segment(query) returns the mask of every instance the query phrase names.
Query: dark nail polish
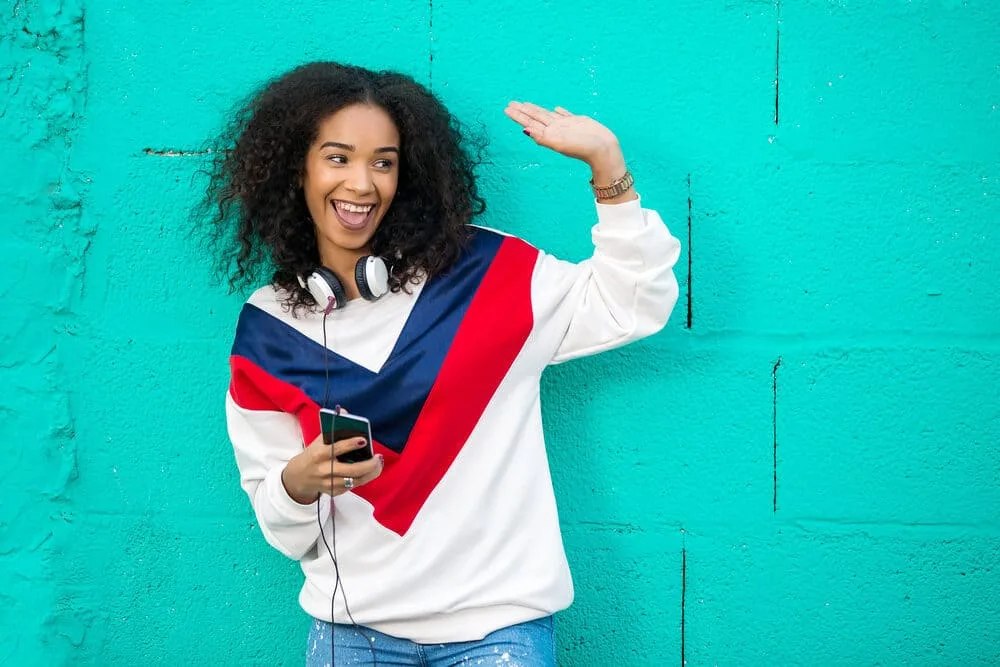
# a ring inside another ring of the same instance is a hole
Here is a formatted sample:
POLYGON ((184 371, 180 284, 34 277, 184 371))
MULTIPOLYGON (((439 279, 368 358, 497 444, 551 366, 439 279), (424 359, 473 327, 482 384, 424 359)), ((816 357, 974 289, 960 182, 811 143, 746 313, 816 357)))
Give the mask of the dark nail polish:
POLYGON ((523 133, 526 135, 530 136, 530 134, 529 130, 525 129, 524 128, 523 133))

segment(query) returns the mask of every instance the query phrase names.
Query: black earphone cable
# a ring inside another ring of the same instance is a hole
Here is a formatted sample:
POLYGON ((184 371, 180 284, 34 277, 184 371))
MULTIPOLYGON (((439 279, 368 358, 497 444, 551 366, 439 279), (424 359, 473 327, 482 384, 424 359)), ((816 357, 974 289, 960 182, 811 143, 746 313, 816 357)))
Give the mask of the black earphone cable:
MULTIPOLYGON (((326 537, 321 516, 319 499, 317 502, 317 522, 323 542, 334 566, 335 582, 331 598, 331 667, 335 667, 335 644, 333 634, 336 623, 334 618, 335 600, 338 588, 340 589, 346 612, 353 627, 360 635, 368 641, 374 667, 378 665, 373 645, 374 638, 368 638, 362 628, 355 620, 350 610, 345 587, 341 578, 336 553, 336 531, 335 512, 333 492, 333 478, 335 457, 331 455, 330 462, 330 511, 332 548, 326 537)), ((329 379, 329 350, 327 336, 327 320, 335 301, 331 298, 324 312, 322 327, 324 354, 325 380, 324 396, 322 407, 326 408, 328 404, 330 384, 329 379)))

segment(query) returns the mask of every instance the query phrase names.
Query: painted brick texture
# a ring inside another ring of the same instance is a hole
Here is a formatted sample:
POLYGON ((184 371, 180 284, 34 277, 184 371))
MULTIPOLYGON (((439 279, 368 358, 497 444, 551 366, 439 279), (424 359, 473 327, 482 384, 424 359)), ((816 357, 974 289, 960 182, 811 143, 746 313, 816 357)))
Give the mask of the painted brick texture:
POLYGON ((683 243, 680 303, 665 332, 623 350, 554 368, 544 379, 546 434, 578 599, 557 624, 562 665, 1000 664, 1000 147, 1000 5, 986 0, 725 0, 658 3, 404 1, 344 4, 97 0, 15 0, 0 10, 1 253, 0 438, 4 452, 0 514, 0 665, 302 664, 307 624, 296 602, 298 567, 265 545, 240 488, 221 412, 230 337, 242 299, 213 284, 205 251, 188 233, 211 137, 235 101, 266 78, 308 59, 333 59, 406 71, 434 88, 465 122, 485 128, 492 143, 482 182, 490 207, 484 223, 503 228, 570 260, 587 256, 592 213, 585 168, 534 146, 501 113, 512 97, 592 114, 619 133, 646 205, 657 209, 683 243))

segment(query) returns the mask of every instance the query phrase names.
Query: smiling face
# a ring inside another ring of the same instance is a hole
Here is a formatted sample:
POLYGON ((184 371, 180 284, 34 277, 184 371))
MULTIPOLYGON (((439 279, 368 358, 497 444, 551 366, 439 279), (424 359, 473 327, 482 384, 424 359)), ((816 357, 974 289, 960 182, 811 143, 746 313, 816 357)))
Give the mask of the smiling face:
POLYGON ((346 279, 353 276, 353 264, 359 256, 366 254, 371 240, 395 196, 398 182, 400 141, 398 129, 386 111, 378 106, 355 104, 341 109, 319 122, 317 137, 307 152, 302 181, 306 204, 316 227, 320 261, 346 279))

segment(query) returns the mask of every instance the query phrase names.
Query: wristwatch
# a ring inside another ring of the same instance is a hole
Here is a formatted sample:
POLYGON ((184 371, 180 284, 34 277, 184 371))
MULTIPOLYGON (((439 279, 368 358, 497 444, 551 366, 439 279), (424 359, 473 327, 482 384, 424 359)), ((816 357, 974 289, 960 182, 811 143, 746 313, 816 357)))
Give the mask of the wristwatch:
POLYGON ((597 186, 592 179, 590 184, 598 200, 608 199, 612 199, 625 193, 633 186, 634 182, 632 174, 627 170, 623 176, 617 179, 607 186, 597 186))

